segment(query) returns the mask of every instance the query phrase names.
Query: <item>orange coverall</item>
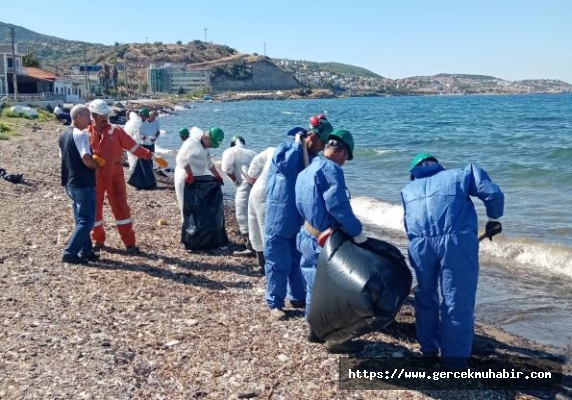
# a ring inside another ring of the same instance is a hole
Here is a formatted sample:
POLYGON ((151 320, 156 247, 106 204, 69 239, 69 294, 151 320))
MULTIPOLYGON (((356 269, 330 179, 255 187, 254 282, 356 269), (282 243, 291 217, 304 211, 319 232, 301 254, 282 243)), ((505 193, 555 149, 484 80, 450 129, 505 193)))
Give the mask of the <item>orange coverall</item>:
POLYGON ((105 126, 101 135, 96 131, 93 122, 88 128, 90 135, 90 143, 93 153, 98 155, 105 160, 106 165, 96 170, 96 213, 95 224, 91 234, 92 240, 97 244, 103 245, 105 241, 105 232, 103 226, 103 208, 104 196, 106 192, 110 207, 115 218, 115 223, 122 240, 126 246, 135 246, 135 235, 132 224, 132 220, 127 200, 126 186, 122 162, 124 149, 143 159, 149 160, 153 157, 153 153, 139 145, 119 126, 109 124, 105 126))

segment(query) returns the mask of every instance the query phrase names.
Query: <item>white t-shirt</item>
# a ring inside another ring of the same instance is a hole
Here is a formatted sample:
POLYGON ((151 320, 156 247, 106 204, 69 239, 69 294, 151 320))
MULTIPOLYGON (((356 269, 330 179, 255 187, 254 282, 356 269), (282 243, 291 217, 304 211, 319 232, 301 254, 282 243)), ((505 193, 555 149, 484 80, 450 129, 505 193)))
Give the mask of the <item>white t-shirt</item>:
POLYGON ((54 114, 58 114, 63 113, 63 110, 59 105, 55 107, 53 112, 54 114))
POLYGON ((148 125, 149 125, 147 129, 148 129, 149 134, 148 137, 151 137, 156 136, 160 128, 159 127, 159 122, 156 118, 154 121, 147 121, 148 125))
POLYGON ((144 144, 150 144, 149 138, 154 135, 151 124, 146 120, 141 122, 143 123, 142 124, 138 132, 141 139, 141 143, 144 144), (145 138, 145 140, 143 140, 143 135, 145 138))
POLYGON ((79 128, 73 127, 73 139, 76 146, 80 154, 80 158, 87 154, 91 155, 91 149, 87 132, 77 129, 79 128))

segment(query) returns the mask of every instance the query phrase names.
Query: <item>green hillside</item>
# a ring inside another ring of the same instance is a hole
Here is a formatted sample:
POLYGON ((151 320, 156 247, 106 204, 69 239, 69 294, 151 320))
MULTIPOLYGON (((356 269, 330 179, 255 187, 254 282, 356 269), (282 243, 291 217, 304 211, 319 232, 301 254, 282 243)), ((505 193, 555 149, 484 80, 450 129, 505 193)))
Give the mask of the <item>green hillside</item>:
POLYGON ((125 62, 143 67, 151 63, 171 62, 176 63, 196 63, 212 61, 238 54, 236 50, 229 47, 195 40, 184 44, 180 42, 173 44, 165 44, 161 42, 149 43, 136 43, 107 45, 90 43, 63 39, 34 32, 22 27, 0 22, 0 43, 10 43, 10 28, 15 27, 16 43, 24 44, 28 46, 29 51, 41 61, 44 67, 54 66, 65 69, 84 62, 84 55, 88 64, 125 62))

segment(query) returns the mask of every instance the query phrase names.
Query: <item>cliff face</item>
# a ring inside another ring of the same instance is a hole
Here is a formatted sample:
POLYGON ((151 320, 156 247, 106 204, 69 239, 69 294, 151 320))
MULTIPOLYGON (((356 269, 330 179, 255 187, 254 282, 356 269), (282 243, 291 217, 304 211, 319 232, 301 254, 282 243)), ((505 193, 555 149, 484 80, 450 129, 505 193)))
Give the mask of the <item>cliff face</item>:
POLYGON ((292 75, 284 71, 272 63, 263 60, 247 64, 250 70, 248 76, 244 78, 239 78, 229 75, 221 74, 211 78, 211 84, 213 92, 236 91, 284 90, 291 90, 303 87, 292 75))

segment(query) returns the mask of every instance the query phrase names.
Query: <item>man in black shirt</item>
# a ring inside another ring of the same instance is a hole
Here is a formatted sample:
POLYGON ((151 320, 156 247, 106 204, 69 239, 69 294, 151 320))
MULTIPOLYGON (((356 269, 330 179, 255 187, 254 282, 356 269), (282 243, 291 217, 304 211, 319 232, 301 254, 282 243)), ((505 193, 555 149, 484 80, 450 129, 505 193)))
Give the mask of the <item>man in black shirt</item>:
POLYGON ((97 156, 92 156, 88 135, 84 130, 91 122, 89 109, 84 105, 77 105, 72 108, 71 113, 72 124, 60 136, 59 143, 61 158, 61 181, 68 195, 72 200, 72 204, 76 225, 63 254, 62 262, 73 264, 85 264, 89 261, 95 261, 98 257, 93 251, 90 233, 94 225, 95 217, 95 169, 104 165, 105 161, 97 156))

